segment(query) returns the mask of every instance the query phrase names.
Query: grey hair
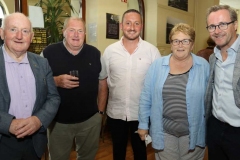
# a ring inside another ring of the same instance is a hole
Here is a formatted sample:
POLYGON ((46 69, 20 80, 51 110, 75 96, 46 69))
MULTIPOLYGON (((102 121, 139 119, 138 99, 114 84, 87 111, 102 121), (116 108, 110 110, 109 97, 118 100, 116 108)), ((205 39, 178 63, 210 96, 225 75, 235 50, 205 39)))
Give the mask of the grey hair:
POLYGON ((84 27, 84 31, 86 31, 86 27, 85 22, 82 18, 76 17, 68 17, 70 18, 66 18, 64 22, 63 29, 64 31, 67 27, 69 22, 69 20, 74 20, 81 21, 83 23, 84 27))

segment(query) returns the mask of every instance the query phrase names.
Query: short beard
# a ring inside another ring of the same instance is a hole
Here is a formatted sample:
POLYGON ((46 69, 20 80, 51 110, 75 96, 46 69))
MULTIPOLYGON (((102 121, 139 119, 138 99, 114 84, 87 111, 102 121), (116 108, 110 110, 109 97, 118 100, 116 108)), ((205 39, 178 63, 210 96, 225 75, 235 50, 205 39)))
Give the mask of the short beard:
POLYGON ((135 40, 139 38, 140 34, 133 37, 129 37, 127 34, 123 33, 124 37, 129 40, 135 40))

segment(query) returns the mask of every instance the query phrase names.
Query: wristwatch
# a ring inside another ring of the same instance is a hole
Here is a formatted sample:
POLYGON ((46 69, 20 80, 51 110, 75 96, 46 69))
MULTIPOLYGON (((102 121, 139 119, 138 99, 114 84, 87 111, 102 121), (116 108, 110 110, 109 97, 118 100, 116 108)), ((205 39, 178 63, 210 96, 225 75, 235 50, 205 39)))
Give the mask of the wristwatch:
POLYGON ((98 113, 103 115, 105 113, 102 111, 98 111, 98 113))

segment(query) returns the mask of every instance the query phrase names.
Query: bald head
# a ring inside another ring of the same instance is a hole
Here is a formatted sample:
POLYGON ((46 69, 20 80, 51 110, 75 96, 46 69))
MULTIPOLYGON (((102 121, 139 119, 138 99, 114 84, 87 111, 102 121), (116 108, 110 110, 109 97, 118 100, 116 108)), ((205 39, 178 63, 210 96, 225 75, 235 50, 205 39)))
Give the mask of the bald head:
POLYGON ((5 16, 3 20, 1 28, 5 29, 7 25, 8 25, 10 20, 13 18, 21 19, 22 20, 26 20, 27 24, 31 30, 31 32, 33 32, 32 25, 28 17, 26 17, 23 13, 15 12, 17 13, 13 13, 5 16))
POLYGON ((32 26, 30 20, 24 14, 20 13, 13 13, 9 15, 8 15, 4 18, 3 23, 1 30, 1 37, 4 41, 4 46, 7 53, 13 58, 17 61, 21 61, 28 49, 34 35, 33 31, 32 30, 32 26))

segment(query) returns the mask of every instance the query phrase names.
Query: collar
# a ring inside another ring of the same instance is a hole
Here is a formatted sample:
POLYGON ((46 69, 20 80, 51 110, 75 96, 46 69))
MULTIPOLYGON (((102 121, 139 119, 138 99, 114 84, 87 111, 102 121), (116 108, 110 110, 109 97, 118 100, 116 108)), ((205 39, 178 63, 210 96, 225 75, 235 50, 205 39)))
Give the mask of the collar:
MULTIPOLYGON (((141 37, 139 35, 139 41, 137 45, 138 47, 142 42, 143 41, 141 37)), ((120 40, 121 45, 124 46, 123 43, 124 36, 122 36, 120 40)))
POLYGON ((64 38, 63 40, 63 44, 65 48, 66 48, 68 52, 74 56, 78 55, 82 49, 84 45, 84 43, 82 46, 79 50, 77 54, 72 54, 74 53, 70 52, 66 46, 66 39, 64 38))
MULTIPOLYGON (((190 53, 192 57, 193 63, 192 67, 196 65, 202 65, 202 63, 197 57, 199 56, 197 56, 191 52, 192 53, 190 53)), ((170 57, 172 56, 172 53, 166 56, 163 57, 167 57, 163 59, 163 61, 162 65, 169 66, 170 57)))
MULTIPOLYGON (((233 50, 234 53, 237 53, 238 49, 240 45, 240 37, 238 33, 237 35, 237 39, 235 41, 231 46, 231 47, 227 49, 228 53, 230 50, 233 50)), ((214 53, 219 54, 221 53, 220 49, 216 46, 214 48, 214 53)))
POLYGON ((6 50, 4 45, 2 45, 2 48, 5 62, 12 63, 20 63, 25 64, 23 63, 28 64, 29 62, 29 61, 27 57, 27 51, 24 57, 21 62, 18 62, 11 57, 9 55, 6 50))

